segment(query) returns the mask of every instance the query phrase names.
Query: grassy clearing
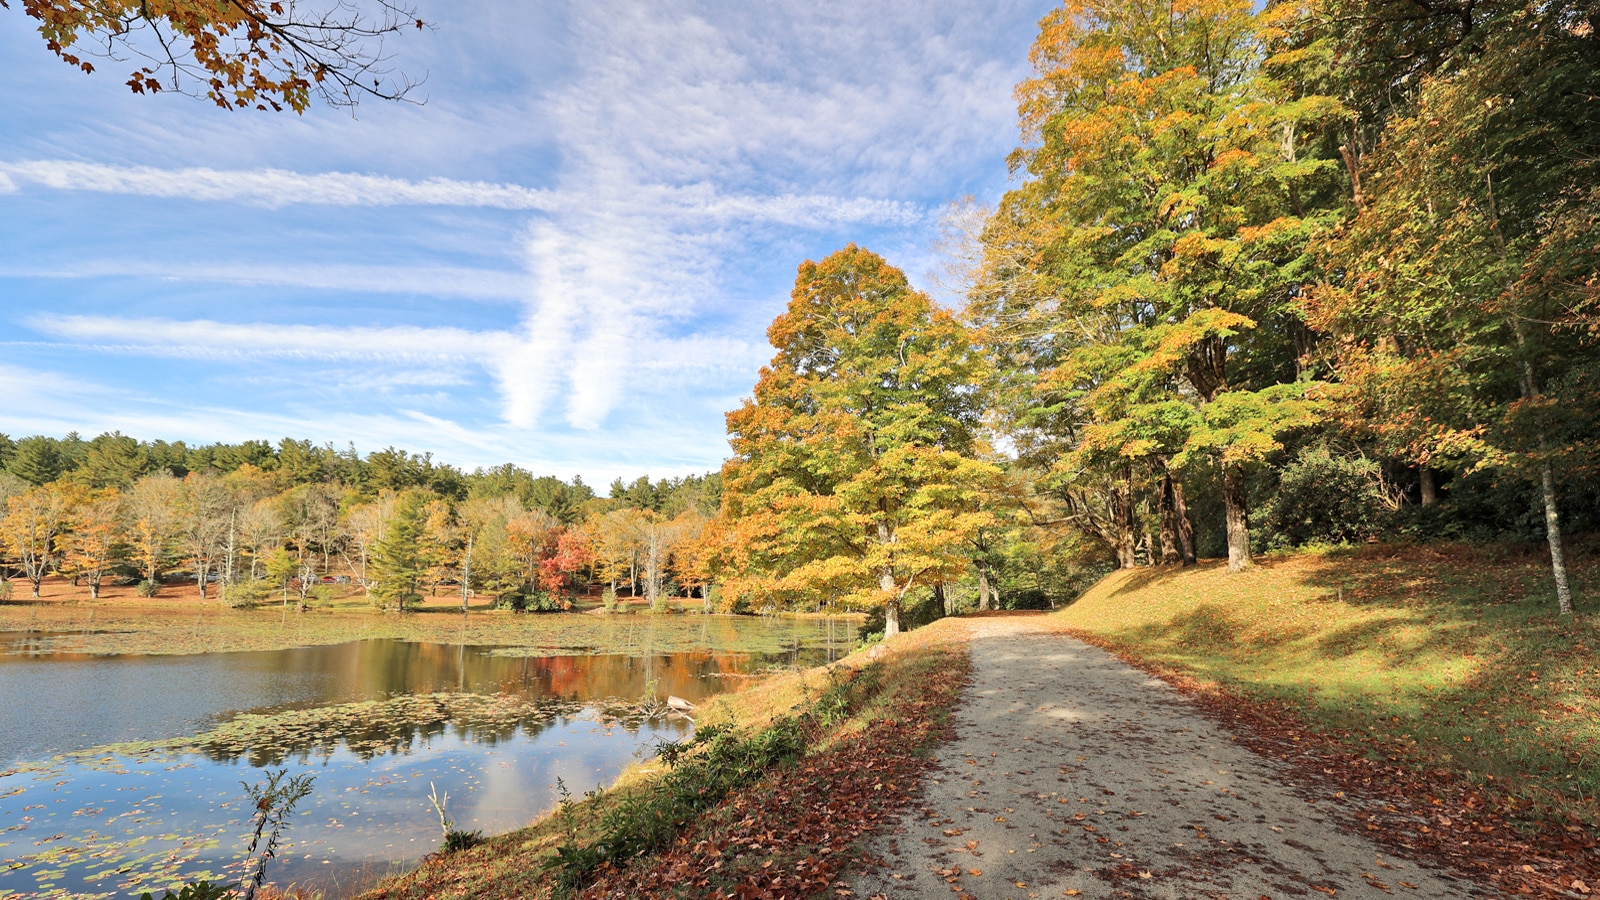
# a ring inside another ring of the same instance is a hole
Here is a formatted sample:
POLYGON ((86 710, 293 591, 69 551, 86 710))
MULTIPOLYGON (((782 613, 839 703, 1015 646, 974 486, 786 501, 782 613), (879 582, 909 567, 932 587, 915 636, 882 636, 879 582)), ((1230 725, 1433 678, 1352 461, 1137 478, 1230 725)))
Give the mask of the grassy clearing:
POLYGON ((835 890, 868 831, 909 804, 932 746, 943 737, 950 710, 969 670, 962 623, 951 620, 905 635, 873 653, 858 653, 835 665, 777 677, 708 703, 696 717, 724 735, 694 748, 672 773, 660 759, 630 769, 608 790, 573 803, 525 829, 493 838, 478 848, 433 859, 364 896, 368 900, 412 898, 549 898, 571 893, 589 897, 720 897, 754 889, 762 896, 802 897, 835 890), (667 833, 651 833, 644 855, 603 861, 587 858, 590 867, 577 890, 562 889, 558 857, 618 844, 642 831, 627 823, 654 822, 657 813, 672 824, 667 833), (737 767, 737 777, 683 778, 696 764, 737 767), (698 798, 683 789, 702 783, 717 796, 698 798))
MULTIPOLYGON (((1430 546, 1399 548, 1376 547, 1265 559, 1254 571, 1230 575, 1219 562, 1192 569, 1134 570, 1112 574, 1054 619, 1059 625, 1129 655, 1205 679, 1248 697, 1282 701, 1318 728, 1371 756, 1382 756, 1494 786, 1529 818, 1575 818, 1593 826, 1600 820, 1600 661, 1600 627, 1583 606, 1572 622, 1557 619, 1548 564, 1538 552, 1514 548, 1430 546)), ((1600 588, 1600 567, 1584 558, 1573 568, 1579 597, 1593 597, 1600 588)))

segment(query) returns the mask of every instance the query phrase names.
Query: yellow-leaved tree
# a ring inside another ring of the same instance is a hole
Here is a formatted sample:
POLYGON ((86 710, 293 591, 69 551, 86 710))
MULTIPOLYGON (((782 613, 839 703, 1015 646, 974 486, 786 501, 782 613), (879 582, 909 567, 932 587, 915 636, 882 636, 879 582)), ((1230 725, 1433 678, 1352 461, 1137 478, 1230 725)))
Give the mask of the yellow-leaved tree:
POLYGON ((965 542, 991 519, 976 501, 999 472, 971 455, 982 405, 978 390, 982 363, 966 331, 950 314, 910 287, 903 273, 872 252, 850 245, 821 261, 802 264, 787 311, 773 322, 767 334, 777 353, 756 384, 754 397, 727 417, 733 456, 724 466, 723 525, 726 603, 742 598, 776 604, 827 602, 884 609, 886 637, 899 632, 901 606, 910 590, 956 578, 967 564, 965 542))

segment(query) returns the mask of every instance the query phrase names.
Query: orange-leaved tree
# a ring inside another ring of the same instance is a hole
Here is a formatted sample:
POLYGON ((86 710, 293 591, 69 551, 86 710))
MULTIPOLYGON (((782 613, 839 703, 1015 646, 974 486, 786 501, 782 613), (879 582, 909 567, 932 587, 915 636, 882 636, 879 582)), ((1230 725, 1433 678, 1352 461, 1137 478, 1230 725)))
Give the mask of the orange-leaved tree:
POLYGON ((884 609, 886 637, 899 632, 901 606, 910 590, 955 578, 966 565, 965 542, 991 518, 972 502, 998 471, 971 455, 981 408, 981 361, 966 331, 950 314, 910 287, 903 273, 869 251, 850 245, 821 261, 802 264, 788 309, 774 321, 767 334, 778 354, 762 372, 753 397, 727 416, 733 456, 723 467, 723 517, 728 520, 727 599, 750 598, 773 603, 825 600, 884 609))

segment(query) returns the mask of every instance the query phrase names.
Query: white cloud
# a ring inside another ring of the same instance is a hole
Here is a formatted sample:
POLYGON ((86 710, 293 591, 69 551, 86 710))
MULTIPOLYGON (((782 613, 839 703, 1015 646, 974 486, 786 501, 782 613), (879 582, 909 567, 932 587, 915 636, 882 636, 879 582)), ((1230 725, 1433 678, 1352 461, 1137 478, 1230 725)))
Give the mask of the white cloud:
MULTIPOLYGON (((18 183, 53 189, 244 204, 273 208, 299 204, 345 206, 435 206, 554 212, 581 204, 584 198, 515 184, 461 181, 439 177, 419 180, 341 172, 310 174, 279 169, 225 170, 206 168, 165 169, 60 160, 0 162, 0 193, 16 192, 18 183)), ((863 222, 910 224, 923 220, 926 212, 912 204, 891 200, 794 194, 774 196, 723 195, 711 184, 643 185, 629 197, 636 209, 651 208, 673 215, 729 220, 749 220, 816 227, 824 224, 863 222)))
POLYGON ((165 169, 119 166, 59 160, 0 163, 0 173, 14 181, 60 190, 73 190, 167 198, 237 202, 274 208, 294 204, 318 204, 348 206, 382 206, 405 205, 455 206, 523 210, 548 210, 557 203, 549 192, 515 185, 434 178, 418 181, 390 177, 347 173, 305 174, 281 169, 221 170, 206 168, 165 169))
POLYGON ((234 324, 203 320, 182 321, 94 316, 39 315, 26 321, 39 332, 77 341, 97 341, 111 348, 132 349, 144 355, 246 360, 264 358, 360 361, 383 360, 402 362, 466 361, 505 351, 513 339, 508 333, 472 331, 443 327, 400 327, 376 328, 297 325, 234 324))
POLYGON ((436 297, 456 297, 489 301, 518 301, 528 296, 527 273, 451 266, 419 266, 415 267, 299 264, 202 264, 168 261, 102 259, 79 261, 68 267, 0 266, 0 277, 69 278, 131 277, 263 286, 285 286, 317 290, 425 295, 436 297))

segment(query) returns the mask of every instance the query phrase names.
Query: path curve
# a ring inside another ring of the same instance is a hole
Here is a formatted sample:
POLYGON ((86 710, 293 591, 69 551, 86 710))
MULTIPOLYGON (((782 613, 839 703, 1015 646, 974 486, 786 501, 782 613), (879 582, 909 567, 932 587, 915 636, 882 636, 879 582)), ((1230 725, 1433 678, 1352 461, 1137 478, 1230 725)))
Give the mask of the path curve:
POLYGON ((1455 877, 1392 857, 1367 840, 1333 826, 1330 806, 1344 802, 1338 795, 1308 799, 1291 788, 1280 763, 1247 750, 1170 686, 1099 649, 1059 633, 1045 633, 1033 617, 973 619, 973 679, 956 714, 957 738, 943 745, 921 801, 869 849, 888 864, 862 874, 852 886, 856 897, 969 897, 981 900, 1076 897, 1193 898, 1463 898, 1483 895, 1455 877))

